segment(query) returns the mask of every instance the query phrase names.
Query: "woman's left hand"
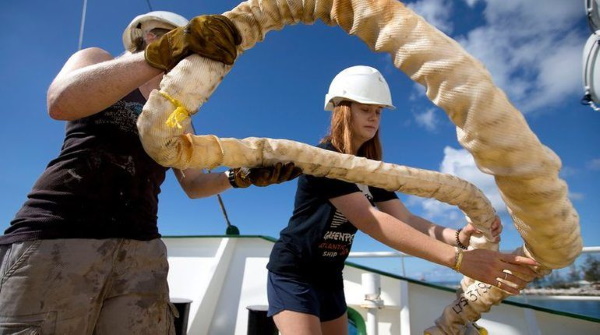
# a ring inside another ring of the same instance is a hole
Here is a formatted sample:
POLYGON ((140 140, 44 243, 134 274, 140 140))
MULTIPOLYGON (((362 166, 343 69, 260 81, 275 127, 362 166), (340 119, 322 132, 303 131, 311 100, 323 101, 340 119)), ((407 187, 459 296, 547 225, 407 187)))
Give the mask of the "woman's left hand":
POLYGON ((538 273, 533 268, 540 266, 534 259, 514 254, 502 253, 495 251, 484 249, 473 249, 464 251, 462 265, 458 271, 468 277, 494 286, 512 295, 519 294, 521 290, 525 288, 529 282, 538 277, 538 273))

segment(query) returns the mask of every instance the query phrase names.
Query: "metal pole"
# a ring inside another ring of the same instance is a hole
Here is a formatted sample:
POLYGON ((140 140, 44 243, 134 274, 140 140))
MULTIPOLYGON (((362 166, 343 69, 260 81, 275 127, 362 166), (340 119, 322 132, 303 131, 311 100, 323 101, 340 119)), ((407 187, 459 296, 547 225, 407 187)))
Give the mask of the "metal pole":
POLYGON ((78 50, 81 50, 82 46, 84 29, 86 16, 87 6, 87 0, 84 0, 83 3, 83 7, 81 20, 80 29, 79 39, 78 50))

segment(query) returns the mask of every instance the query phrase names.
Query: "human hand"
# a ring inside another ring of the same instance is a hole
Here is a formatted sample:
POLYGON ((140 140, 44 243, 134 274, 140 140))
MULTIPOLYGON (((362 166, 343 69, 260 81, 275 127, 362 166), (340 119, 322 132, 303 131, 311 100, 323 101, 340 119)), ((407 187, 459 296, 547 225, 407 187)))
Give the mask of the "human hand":
MULTIPOLYGON (((470 243, 470 239, 472 235, 482 234, 483 233, 470 223, 469 222, 466 226, 460 229, 459 233, 457 237, 461 244, 468 247, 470 243)), ((503 227, 500 218, 496 216, 490 227, 491 232, 493 240, 489 242, 500 243, 501 239, 500 235, 503 229, 503 227)))
POLYGON ((229 170, 229 180, 233 187, 240 188, 246 188, 253 184, 253 185, 262 187, 274 184, 278 184, 287 181, 291 180, 299 176, 303 171, 290 162, 285 164, 277 163, 273 166, 267 167, 245 168, 246 167, 236 168, 229 170))
MULTIPOLYGON (((500 242, 501 238, 500 235, 503 229, 503 226, 499 217, 497 216, 496 216, 490 227, 491 233, 493 240, 490 242, 496 242, 496 243, 500 242)), ((481 233, 478 229, 476 233, 481 233)))
POLYGON ((535 260, 527 257, 510 254, 501 253, 496 251, 484 249, 472 249, 474 250, 463 251, 463 258, 462 263, 458 271, 468 277, 494 286, 510 294, 519 294, 521 290, 525 288, 527 284, 539 276, 532 267, 540 266, 535 260))
POLYGON ((240 33, 232 22, 226 17, 222 15, 203 15, 195 17, 185 26, 176 28, 170 31, 158 39, 149 44, 145 51, 145 56, 146 60, 151 66, 168 72, 178 64, 184 58, 194 53, 207 58, 229 65, 233 64, 237 56, 237 45, 241 44, 242 40, 240 33))

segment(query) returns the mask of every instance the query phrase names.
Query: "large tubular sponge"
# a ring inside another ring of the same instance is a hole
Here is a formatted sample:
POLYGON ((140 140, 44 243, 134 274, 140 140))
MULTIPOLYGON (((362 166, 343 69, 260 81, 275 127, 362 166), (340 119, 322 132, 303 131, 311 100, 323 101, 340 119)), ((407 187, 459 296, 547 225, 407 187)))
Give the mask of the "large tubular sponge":
MULTIPOLYGON (((515 225, 525 244, 514 253, 532 257, 541 264, 539 272, 544 273, 571 265, 582 250, 578 215, 568 198, 567 184, 557 176, 562 165, 556 154, 542 144, 528 126, 523 116, 510 102, 502 90, 495 86, 488 71, 456 42, 432 26, 401 3, 394 0, 247 0, 224 14, 233 21, 244 39, 238 50, 240 54, 264 39, 267 32, 298 23, 310 24, 320 20, 329 25, 337 25, 349 34, 357 36, 375 52, 386 52, 392 56, 394 66, 425 87, 428 98, 445 111, 455 125, 459 143, 472 154, 480 170, 493 175, 515 225)), ((141 140, 148 154, 160 164, 181 169, 252 166, 292 161, 306 173, 376 186, 419 196, 433 198, 459 207, 471 222, 489 238, 489 229, 495 213, 488 200, 476 187, 455 177, 331 152, 293 141, 257 138, 238 139, 220 139, 214 136, 188 134, 191 127, 191 118, 178 119, 179 128, 166 125, 171 113, 183 105, 191 117, 205 102, 232 67, 193 55, 180 62, 162 81, 159 92, 152 93, 138 121, 141 140)), ((432 328, 425 331, 429 334, 460 334, 468 331, 466 326, 507 296, 503 291, 464 277, 456 300, 447 306, 432 328)), ((471 241, 472 247, 498 250, 498 245, 484 239, 471 241)))

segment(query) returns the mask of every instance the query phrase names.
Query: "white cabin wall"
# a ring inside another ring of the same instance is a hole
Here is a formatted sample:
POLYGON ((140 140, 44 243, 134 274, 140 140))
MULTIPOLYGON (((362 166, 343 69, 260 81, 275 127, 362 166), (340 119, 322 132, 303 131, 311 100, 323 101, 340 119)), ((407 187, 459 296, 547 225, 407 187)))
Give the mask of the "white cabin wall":
MULTIPOLYGON (((267 305, 266 290, 267 271, 266 266, 273 242, 265 238, 248 236, 232 237, 179 237, 163 238, 167 246, 170 268, 168 279, 172 298, 191 299, 188 327, 188 335, 247 335, 248 306, 267 305)), ((457 295, 452 291, 407 280, 375 270, 371 272, 380 274, 382 308, 377 310, 378 335, 399 335, 422 334, 424 330, 434 325, 435 321, 442 313, 444 307, 453 302, 457 295)), ((560 334, 585 334, 600 333, 600 324, 589 321, 537 310, 508 303, 502 303, 493 307, 489 313, 485 313, 478 324, 486 328, 490 334, 517 335, 560 334)), ((370 273, 369 269, 348 264, 344 271, 344 284, 348 305, 358 311, 367 321, 367 310, 361 306, 364 302, 364 292, 362 288, 362 273, 370 273)))

